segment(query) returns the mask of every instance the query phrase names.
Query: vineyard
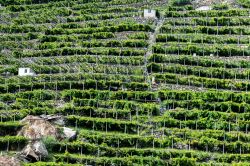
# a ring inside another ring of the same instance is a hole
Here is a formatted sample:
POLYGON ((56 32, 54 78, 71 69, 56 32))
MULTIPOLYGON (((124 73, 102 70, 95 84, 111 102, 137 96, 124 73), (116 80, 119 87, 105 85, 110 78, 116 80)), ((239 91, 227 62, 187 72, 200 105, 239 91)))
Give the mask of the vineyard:
POLYGON ((0 0, 0 166, 20 166, 41 166, 120 165, 213 166, 231 165, 238 166, 250 166, 250 26, 250 0, 236 0, 235 5, 212 5, 211 10, 199 10, 188 0, 54 0, 0 0), (36 74, 28 76, 20 76, 20 69, 30 69, 36 74), (157 14, 153 17, 145 17, 145 9, 149 9, 149 14, 155 10, 157 14), (69 137, 67 133, 75 133, 69 137))

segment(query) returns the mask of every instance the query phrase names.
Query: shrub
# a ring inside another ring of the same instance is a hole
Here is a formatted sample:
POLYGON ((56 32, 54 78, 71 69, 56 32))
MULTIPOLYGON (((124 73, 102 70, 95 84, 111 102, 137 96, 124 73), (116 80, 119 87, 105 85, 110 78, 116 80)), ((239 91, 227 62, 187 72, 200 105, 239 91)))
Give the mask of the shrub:
POLYGON ((42 140, 42 141, 45 145, 47 150, 49 151, 47 152, 52 152, 53 147, 57 142, 57 141, 54 137, 50 136, 46 136, 48 137, 44 137, 42 140))
POLYGON ((213 6, 213 10, 225 10, 229 9, 229 5, 227 4, 216 4, 213 6))
POLYGON ((169 2, 173 5, 186 5, 191 4, 191 0, 173 0, 169 2))

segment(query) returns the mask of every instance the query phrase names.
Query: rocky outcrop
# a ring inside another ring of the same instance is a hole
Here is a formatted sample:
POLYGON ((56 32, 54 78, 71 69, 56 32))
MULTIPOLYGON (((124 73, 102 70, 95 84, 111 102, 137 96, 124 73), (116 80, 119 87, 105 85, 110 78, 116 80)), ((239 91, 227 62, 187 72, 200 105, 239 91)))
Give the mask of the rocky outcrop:
POLYGON ((21 154, 27 159, 33 161, 38 161, 43 158, 47 158, 48 156, 48 152, 43 142, 41 141, 34 141, 36 142, 31 142, 22 150, 21 154))
POLYGON ((21 166, 20 162, 16 158, 7 156, 0 156, 0 166, 21 166))
POLYGON ((42 114, 44 115, 40 115, 40 117, 47 121, 48 121, 53 124, 62 126, 65 125, 64 119, 65 118, 59 115, 46 115, 42 114))
POLYGON ((43 117, 33 116, 30 115, 26 117, 20 122, 24 124, 23 128, 19 131, 18 135, 23 136, 29 139, 31 141, 24 148, 21 152, 21 156, 25 159, 29 161, 38 161, 43 158, 47 158, 48 156, 48 152, 46 148, 46 147, 42 141, 42 138, 50 136, 51 137, 53 137, 57 139, 62 138, 59 128, 49 122, 47 117, 45 118, 43 117))
POLYGON ((65 127, 63 127, 63 132, 64 138, 72 140, 73 139, 75 139, 77 134, 76 131, 73 130, 73 129, 65 127))
POLYGON ((21 123, 23 123, 26 125, 19 131, 18 135, 23 136, 29 139, 33 140, 37 140, 47 136, 51 136, 57 138, 61 137, 60 136, 58 129, 59 128, 57 128, 49 122, 42 118, 35 116, 30 116, 32 115, 28 116, 21 121, 21 123))
POLYGON ((23 128, 19 131, 18 135, 23 136, 29 139, 30 141, 21 152, 20 156, 25 160, 32 161, 38 161, 40 160, 48 157, 48 152, 45 145, 42 140, 42 138, 51 137, 53 137, 58 140, 64 139, 68 139, 71 140, 76 138, 76 131, 66 127, 57 127, 59 126, 63 126, 64 124, 64 119, 62 116, 58 115, 47 115, 33 116, 29 115, 22 120, 20 122, 24 124, 23 128))

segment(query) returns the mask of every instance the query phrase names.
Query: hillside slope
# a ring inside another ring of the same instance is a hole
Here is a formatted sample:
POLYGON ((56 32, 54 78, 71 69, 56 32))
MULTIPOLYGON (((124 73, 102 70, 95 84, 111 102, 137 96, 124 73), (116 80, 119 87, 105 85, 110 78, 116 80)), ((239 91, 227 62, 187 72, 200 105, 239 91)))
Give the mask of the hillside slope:
POLYGON ((6 165, 6 161, 12 165, 48 165, 169 165, 250 165, 250 112, 250 78, 250 5, 248 0, 228 1, 224 5, 214 3, 182 0, 161 1, 151 0, 44 0, 0 0, 0 137, 0 165, 6 165), (156 16, 152 18, 144 17, 145 13, 144 9, 152 9, 148 14, 152 14, 156 9, 156 16), (195 9, 204 5, 211 5, 212 10, 202 11, 195 9))

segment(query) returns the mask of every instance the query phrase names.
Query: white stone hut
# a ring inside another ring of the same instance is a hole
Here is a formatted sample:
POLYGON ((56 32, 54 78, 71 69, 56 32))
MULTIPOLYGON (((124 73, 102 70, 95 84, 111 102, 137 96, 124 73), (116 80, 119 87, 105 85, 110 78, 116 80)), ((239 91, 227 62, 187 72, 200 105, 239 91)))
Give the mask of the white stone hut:
POLYGON ((18 72, 18 76, 34 76, 37 74, 30 68, 19 68, 18 72))
POLYGON ((156 14, 156 10, 148 9, 144 9, 144 18, 157 18, 156 14))

